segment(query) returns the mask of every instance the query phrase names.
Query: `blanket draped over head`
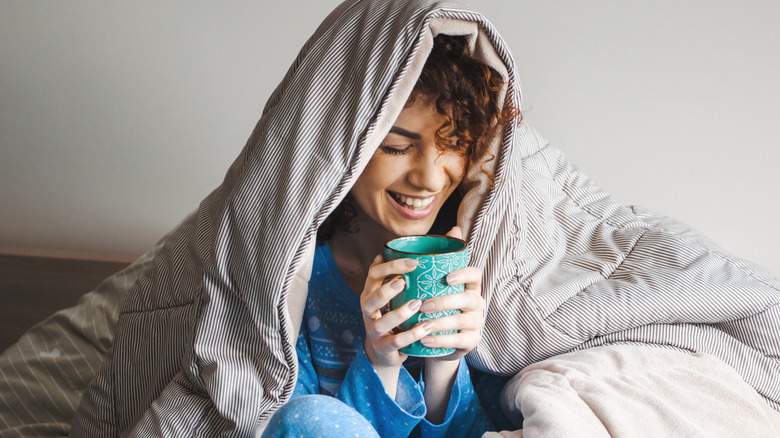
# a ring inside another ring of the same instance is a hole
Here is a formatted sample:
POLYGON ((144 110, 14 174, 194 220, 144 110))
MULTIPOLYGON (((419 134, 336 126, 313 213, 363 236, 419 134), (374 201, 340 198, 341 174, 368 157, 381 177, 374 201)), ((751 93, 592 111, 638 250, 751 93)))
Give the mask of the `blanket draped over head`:
MULTIPOLYGON (((456 6, 425 0, 348 0, 331 13, 310 38, 267 103, 256 128, 220 186, 203 201, 196 212, 176 229, 132 288, 122 308, 111 349, 84 396, 73 423, 73 436, 250 436, 292 395, 297 373, 295 343, 305 300, 317 228, 344 198, 401 111, 438 33, 467 36, 473 56, 492 66, 507 80, 501 104, 521 108, 519 84, 510 52, 492 25, 481 15, 456 6)), ((470 264, 481 269, 487 309, 481 344, 466 357, 473 368, 509 376, 532 364, 559 354, 610 344, 654 345, 682 351, 710 353, 731 366, 775 409, 780 408, 780 283, 766 272, 726 253, 681 224, 638 208, 621 205, 592 183, 520 117, 507 124, 492 146, 494 158, 471 168, 463 182, 465 194, 456 218, 469 240, 470 264), (481 167, 495 175, 495 186, 490 185, 481 167)))

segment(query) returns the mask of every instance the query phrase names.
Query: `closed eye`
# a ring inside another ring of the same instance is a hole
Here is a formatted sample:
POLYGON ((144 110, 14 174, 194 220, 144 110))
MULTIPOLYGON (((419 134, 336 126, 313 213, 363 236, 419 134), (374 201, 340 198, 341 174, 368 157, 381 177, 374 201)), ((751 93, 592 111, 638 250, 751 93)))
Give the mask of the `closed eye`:
POLYGON ((411 147, 412 146, 391 146, 381 145, 380 148, 383 152, 392 155, 402 155, 408 153, 408 152, 411 147))

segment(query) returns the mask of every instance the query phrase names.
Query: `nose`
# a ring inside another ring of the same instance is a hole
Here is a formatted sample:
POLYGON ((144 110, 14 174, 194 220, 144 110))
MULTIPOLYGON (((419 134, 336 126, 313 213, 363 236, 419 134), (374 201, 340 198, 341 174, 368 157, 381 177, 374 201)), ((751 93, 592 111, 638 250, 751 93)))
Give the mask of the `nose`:
POLYGON ((436 193, 442 190, 447 183, 448 177, 447 159, 446 154, 442 154, 437 148, 431 147, 426 150, 424 154, 418 155, 413 161, 413 165, 409 172, 407 177, 410 183, 416 187, 432 193, 436 193))

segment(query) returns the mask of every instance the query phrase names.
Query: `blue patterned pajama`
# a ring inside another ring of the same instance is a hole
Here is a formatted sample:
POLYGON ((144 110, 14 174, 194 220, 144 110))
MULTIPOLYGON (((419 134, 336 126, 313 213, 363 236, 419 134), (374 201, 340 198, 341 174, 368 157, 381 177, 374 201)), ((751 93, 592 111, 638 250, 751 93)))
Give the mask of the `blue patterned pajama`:
POLYGON ((292 400, 282 407, 272 418, 261 438, 285 437, 290 438, 322 438, 334 436, 354 438, 378 438, 379 436, 370 423, 359 412, 333 397, 324 395, 303 395, 292 400))
POLYGON ((298 367, 298 380, 291 400, 272 417, 262 437, 323 436, 335 436, 428 437, 481 437, 484 431, 493 429, 476 395, 465 360, 461 359, 444 419, 441 424, 432 424, 425 417, 427 411, 423 395, 425 386, 422 376, 422 360, 409 358, 400 372, 395 399, 388 395, 378 375, 363 351, 365 332, 359 298, 347 285, 340 273, 327 246, 319 246, 316 250, 303 321, 297 343, 298 367))

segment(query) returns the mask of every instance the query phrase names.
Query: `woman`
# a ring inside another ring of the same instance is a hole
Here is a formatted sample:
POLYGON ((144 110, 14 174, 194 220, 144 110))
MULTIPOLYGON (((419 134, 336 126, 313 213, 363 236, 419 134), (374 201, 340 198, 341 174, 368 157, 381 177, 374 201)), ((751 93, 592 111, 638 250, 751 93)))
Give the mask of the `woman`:
MULTIPOLYGON (((439 35, 406 105, 345 199, 318 231, 318 246, 297 350, 299 373, 293 399, 306 394, 333 394, 345 405, 311 396, 297 400, 278 413, 266 433, 317 436, 335 427, 346 435, 376 429, 380 436, 408 436, 412 431, 421 436, 480 436, 490 427, 475 395, 466 364, 461 358, 478 344, 482 327, 484 303, 480 289, 481 271, 471 267, 451 272, 447 278, 451 285, 466 284, 464 293, 424 301, 414 300, 398 309, 385 313, 381 311, 402 288, 403 280, 383 281, 392 275, 412 271, 416 265, 405 258, 385 263, 379 255, 385 242, 398 237, 428 233, 436 220, 455 224, 455 211, 441 211, 446 202, 457 205, 456 191, 470 163, 482 161, 488 143, 511 113, 498 107, 498 98, 503 82, 498 73, 470 57, 466 38, 439 35), (418 340, 428 347, 457 348, 456 353, 443 358, 426 358, 419 385, 403 364, 415 363, 397 350, 418 340), (397 333, 392 330, 419 310, 425 314, 460 309, 461 314, 420 323, 411 330, 397 333), (453 334, 434 335, 452 330, 459 331, 453 334)), ((461 238, 460 230, 455 227, 450 234, 461 238)))
MULTIPOLYGON (((396 370, 402 377, 396 345, 427 334, 417 329, 403 340, 383 335, 396 321, 376 313, 387 296, 376 282, 386 269, 378 259, 363 287, 361 278, 385 236, 424 232, 426 227, 396 228, 394 222, 385 223, 372 195, 379 193, 405 203, 399 195, 426 197, 439 188, 381 182, 377 187, 369 184, 374 164, 403 156, 380 147, 397 148, 388 135, 406 109, 431 114, 420 99, 407 105, 438 35, 464 36, 471 57, 496 71, 504 84, 496 94, 497 108, 522 107, 511 54, 489 22, 477 13, 421 0, 346 1, 329 16, 310 39, 267 104, 258 125, 222 183, 166 241, 124 300, 111 348, 81 402, 73 422, 73 436, 248 436, 268 426, 270 417, 294 395, 300 374, 296 344, 302 325, 320 226, 352 191, 362 235, 358 246, 339 230, 328 238, 336 265, 353 291, 362 293, 361 309, 369 333, 365 354, 392 393, 396 370)), ((529 364, 569 352, 615 343, 707 353, 734 368, 772 406, 780 408, 780 287, 776 279, 727 254, 675 222, 640 209, 623 206, 593 184, 527 124, 515 118, 502 125, 466 168, 458 187, 457 223, 469 245, 469 268, 459 279, 473 291, 452 306, 475 316, 484 305, 484 316, 457 323, 463 329, 456 342, 472 368, 490 375, 513 376, 529 364)), ((431 426, 436 425, 450 393, 435 391, 442 400, 425 400, 432 408, 431 426)), ((447 151, 436 161, 428 150, 414 162, 446 167, 454 157, 447 151)), ((428 363, 450 378, 453 363, 428 363)), ((454 182, 458 167, 455 172, 442 172, 442 180, 454 182)), ((431 137, 427 127, 419 136, 431 137)))

